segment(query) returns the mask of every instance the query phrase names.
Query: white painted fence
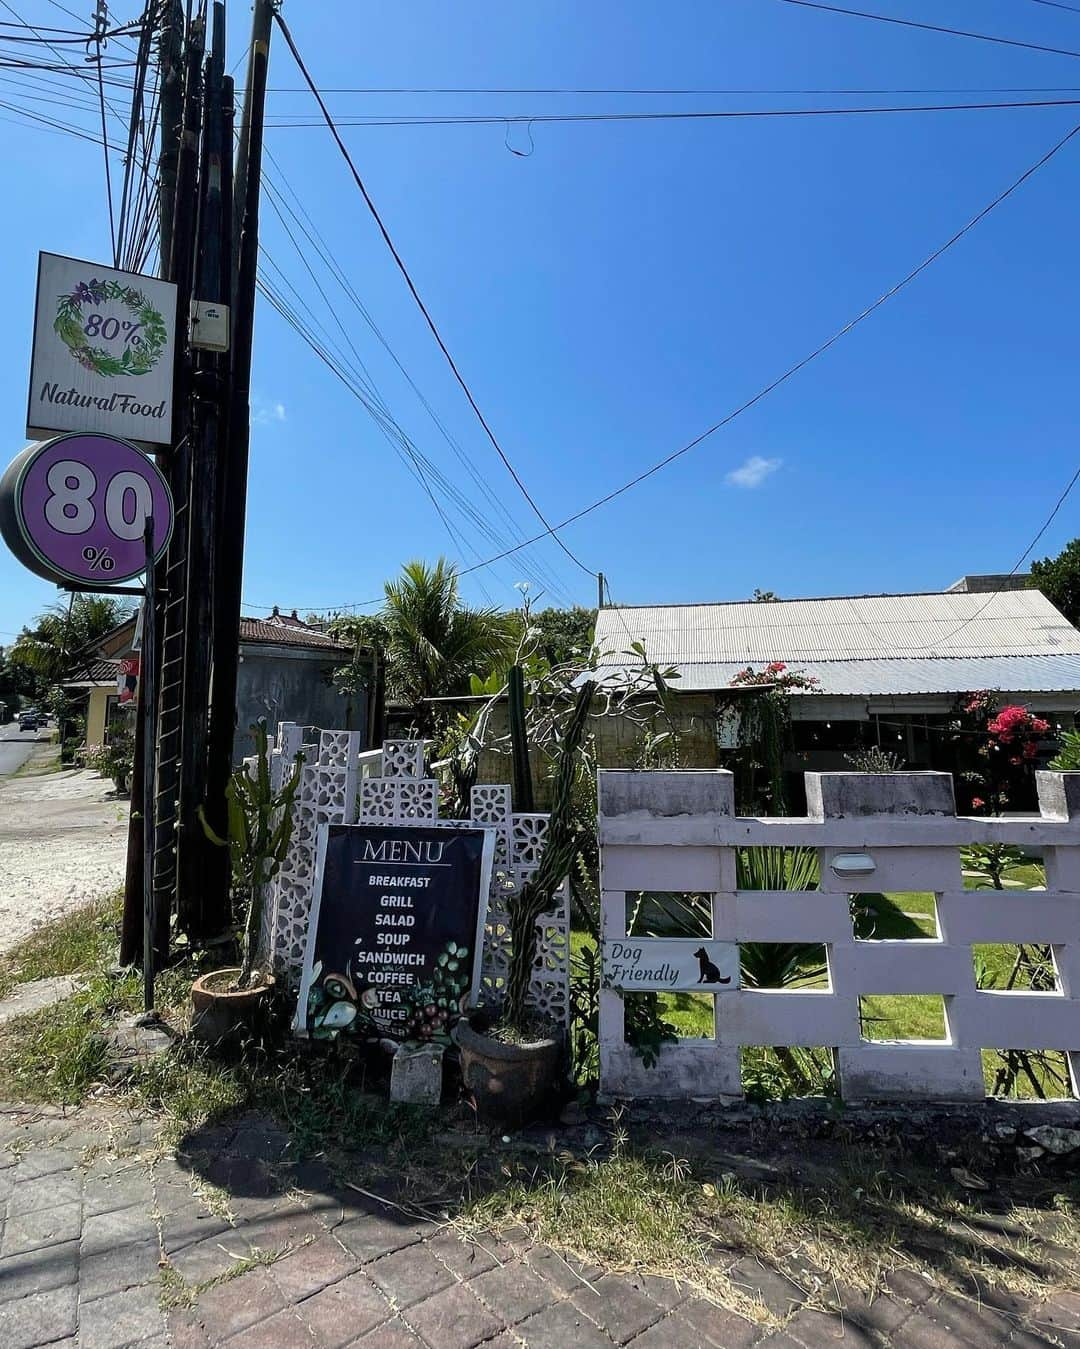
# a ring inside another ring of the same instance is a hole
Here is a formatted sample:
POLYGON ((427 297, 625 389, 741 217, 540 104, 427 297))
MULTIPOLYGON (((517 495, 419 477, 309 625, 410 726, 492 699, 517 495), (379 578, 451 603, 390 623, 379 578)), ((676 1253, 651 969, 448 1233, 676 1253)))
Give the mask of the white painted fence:
MULTIPOLYGON (((718 964, 728 943, 824 943, 827 952, 828 988, 799 991, 741 988, 736 978, 714 993, 715 1034, 663 1048, 658 1066, 648 1069, 625 1041, 623 993, 609 986, 600 994, 601 1090, 607 1096, 737 1099, 741 1097, 740 1050, 743 1046, 827 1047, 833 1050, 842 1095, 846 1100, 899 1099, 946 1100, 983 1098, 982 1049, 1065 1050, 1075 1095, 1080 1095, 1080 773, 1038 773, 1041 815, 1013 819, 957 818, 951 774, 806 774, 809 816, 796 819, 735 818, 732 774, 725 772, 636 772, 603 770, 599 776, 603 936, 606 948, 626 937, 626 896, 642 892, 705 893, 711 897, 712 934, 701 950, 718 964), (933 891, 937 912, 937 938, 893 940, 855 939, 849 895, 933 891), (947 1037, 940 1041, 878 1041, 863 1036, 859 997, 888 994, 943 994, 947 1037), (1056 976, 1053 992, 978 990, 972 945, 987 943, 1051 945, 1056 976), (817 849, 821 888, 807 892, 739 890, 736 885, 736 848, 800 844, 817 849), (1010 843, 1039 852, 1046 862, 1046 890, 964 890, 960 847, 987 842, 1010 843)), ((618 971, 623 988, 689 987, 682 974, 667 986, 668 970, 685 969, 687 939, 656 938, 645 943, 644 959, 658 979, 634 984, 618 971)))
MULTIPOLYGON (((297 751, 304 754, 304 763, 294 807, 294 826, 289 852, 267 900, 263 939, 275 973, 291 991, 299 987, 313 893, 317 829, 324 824, 361 823, 439 827, 470 825, 495 831, 496 847, 483 951, 481 1001, 500 1002, 512 949, 508 904, 538 866, 548 827, 548 815, 513 813, 508 784, 474 786, 469 820, 439 819, 439 782, 424 775, 424 741, 387 741, 379 751, 362 753, 360 732, 321 731, 318 744, 302 744, 303 728, 280 722, 270 756, 271 780, 276 787, 291 770, 297 751)), ((569 1015, 569 888, 565 882, 555 895, 555 910, 538 920, 538 944, 529 994, 530 1004, 565 1026, 569 1015)))

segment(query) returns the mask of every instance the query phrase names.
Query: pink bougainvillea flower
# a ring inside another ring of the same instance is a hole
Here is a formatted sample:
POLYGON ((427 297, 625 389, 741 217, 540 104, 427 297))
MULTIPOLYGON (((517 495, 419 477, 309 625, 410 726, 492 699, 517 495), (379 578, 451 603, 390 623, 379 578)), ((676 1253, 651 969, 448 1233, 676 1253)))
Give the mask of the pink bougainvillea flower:
POLYGON ((979 797, 973 797, 971 805, 975 809, 980 809, 985 806, 985 802, 983 798, 979 797))

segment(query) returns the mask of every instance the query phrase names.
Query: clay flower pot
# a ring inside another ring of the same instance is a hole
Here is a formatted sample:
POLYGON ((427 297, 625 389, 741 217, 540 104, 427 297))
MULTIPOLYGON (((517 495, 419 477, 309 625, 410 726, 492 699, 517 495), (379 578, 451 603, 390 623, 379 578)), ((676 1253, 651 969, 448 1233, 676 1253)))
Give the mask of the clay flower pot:
POLYGON ((240 973, 239 967, 229 967, 200 976, 194 982, 192 988, 193 1015, 190 1033, 199 1041, 215 1047, 238 1047, 255 1033, 265 1018, 266 1005, 274 986, 274 977, 259 971, 255 977, 257 982, 245 989, 232 989, 240 973))
POLYGON ((474 1098, 479 1118, 507 1125, 521 1125, 535 1118, 545 1108, 561 1101, 561 1075, 563 1064, 563 1044, 561 1036, 539 1039, 532 1043, 514 1044, 503 1042, 483 1033, 463 1017, 450 1033, 460 1052, 463 1081, 467 1092, 474 1098))

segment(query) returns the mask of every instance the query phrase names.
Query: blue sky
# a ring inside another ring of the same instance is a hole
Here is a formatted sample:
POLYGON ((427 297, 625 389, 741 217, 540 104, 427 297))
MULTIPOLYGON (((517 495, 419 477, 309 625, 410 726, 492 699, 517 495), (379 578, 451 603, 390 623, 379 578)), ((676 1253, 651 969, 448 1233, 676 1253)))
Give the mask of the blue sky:
MULTIPOLYGON (((559 520, 700 433, 821 342, 911 269, 1080 121, 1080 107, 866 118, 538 124, 530 145, 521 126, 348 127, 343 133, 423 296, 509 456, 549 518, 559 520)), ((567 531, 566 541, 624 604, 739 598, 762 586, 786 596, 944 587, 965 571, 1009 570, 1076 466, 1079 138, 932 268, 811 367, 671 467, 567 531)), ((287 2, 284 10, 312 72, 323 87, 875 89, 1080 86, 1080 60, 871 23, 764 0, 713 3, 369 4, 287 2)), ((321 607, 371 599, 403 560, 459 553, 429 502, 363 408, 263 301, 257 317, 251 486, 244 593, 248 606, 321 607)), ((536 524, 448 372, 325 130, 272 125, 267 145, 398 358, 481 475, 529 534, 536 524)), ((0 405, 10 457, 21 448, 37 249, 106 258, 108 248, 100 156, 93 145, 4 123, 6 176, 16 199, 0 223, 9 280, 0 343, 0 405)), ((335 115, 569 112, 820 106, 920 101, 917 96, 680 95, 449 95, 329 94, 335 115)), ((393 417, 448 476, 460 471, 451 449, 387 354, 314 258, 313 264, 393 417)), ((948 23, 1080 51, 1080 15, 1024 0, 955 1, 948 23)), ((591 603, 596 586, 550 542, 462 581, 468 597, 511 605, 535 555, 560 580, 548 593, 591 603)), ((56 594, 0 553, 0 643, 56 594)), ((264 211, 265 247, 329 327, 333 323, 272 211, 264 211)), ((1052 553, 1080 530, 1080 492, 1044 537, 1036 555, 1052 553)), ((941 7, 922 0, 878 0, 880 12, 942 23, 941 7)), ((279 90, 300 84, 287 49, 275 36, 270 84, 279 90)), ((273 92, 272 122, 313 112, 305 94, 273 92)), ((19 13, 40 23, 65 22, 48 0, 26 0, 19 13)), ((230 49, 239 59, 248 9, 233 5, 230 49)), ((484 557, 494 551, 473 526, 452 518, 484 557)))

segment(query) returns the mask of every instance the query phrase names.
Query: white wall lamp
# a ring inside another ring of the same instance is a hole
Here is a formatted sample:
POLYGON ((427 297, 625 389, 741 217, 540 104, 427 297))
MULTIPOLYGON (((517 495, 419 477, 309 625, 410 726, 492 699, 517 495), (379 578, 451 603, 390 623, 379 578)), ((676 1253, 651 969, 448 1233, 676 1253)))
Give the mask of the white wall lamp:
POLYGON ((846 853, 835 856, 831 862, 831 870, 839 877, 870 874, 876 870, 876 865, 872 857, 866 853, 846 853))

